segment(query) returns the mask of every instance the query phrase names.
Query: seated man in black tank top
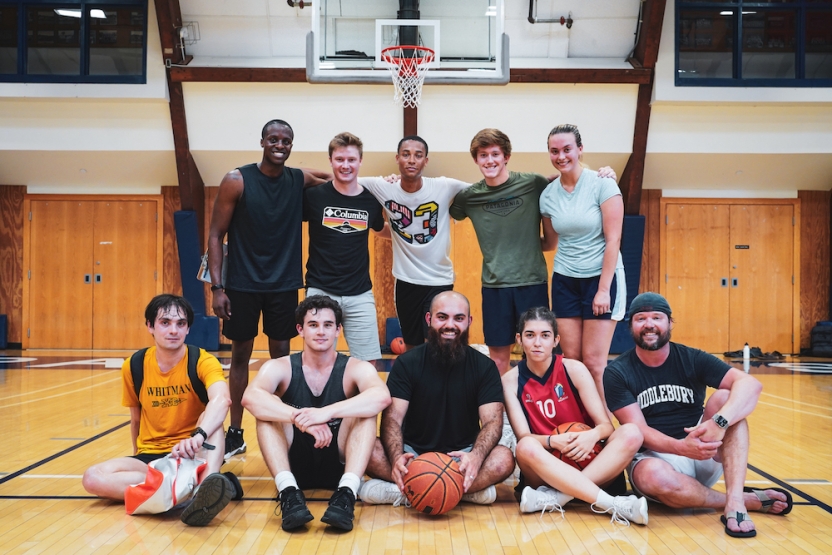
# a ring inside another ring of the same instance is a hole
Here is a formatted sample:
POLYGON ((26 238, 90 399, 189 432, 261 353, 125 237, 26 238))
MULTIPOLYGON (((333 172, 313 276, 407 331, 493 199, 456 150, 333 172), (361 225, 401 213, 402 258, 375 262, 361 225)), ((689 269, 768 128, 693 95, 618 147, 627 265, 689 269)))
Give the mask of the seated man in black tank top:
POLYGON ((298 331, 304 342, 304 350, 300 353, 265 362, 245 392, 242 404, 257 418, 257 433, 261 450, 277 487, 284 531, 299 528, 313 519, 301 489, 336 489, 321 520, 342 530, 352 530, 356 495, 374 446, 378 414, 391 403, 389 392, 371 364, 336 353, 336 342, 341 329, 342 311, 337 302, 324 295, 313 295, 300 302, 295 313, 298 331))

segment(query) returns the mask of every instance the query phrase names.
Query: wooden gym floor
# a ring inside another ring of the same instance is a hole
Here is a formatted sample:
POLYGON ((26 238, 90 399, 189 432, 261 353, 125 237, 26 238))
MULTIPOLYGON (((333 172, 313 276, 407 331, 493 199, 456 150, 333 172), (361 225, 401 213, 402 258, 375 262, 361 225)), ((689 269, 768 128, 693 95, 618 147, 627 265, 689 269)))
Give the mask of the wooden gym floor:
MULTIPOLYGON (((129 412, 121 405, 120 363, 127 352, 0 351, 0 420, 3 429, 0 456, 0 553, 201 553, 370 554, 415 553, 426 554, 643 553, 832 553, 832 363, 797 359, 751 367, 751 372, 765 384, 760 403, 750 418, 752 437, 747 485, 762 487, 773 485, 791 490, 796 504, 788 518, 752 513, 759 533, 755 539, 732 539, 725 535, 717 513, 710 511, 676 511, 651 503, 649 526, 622 527, 610 523, 609 517, 593 514, 585 503, 569 503, 564 520, 557 514, 520 514, 509 484, 498 485, 498 501, 490 507, 462 504, 445 516, 431 518, 402 507, 356 505, 356 525, 352 533, 333 532, 320 523, 330 491, 307 491, 310 509, 316 518, 303 532, 287 533, 280 529, 280 517, 275 515, 275 488, 258 449, 252 416, 243 418, 249 452, 235 457, 223 467, 239 475, 247 497, 241 502, 233 502, 206 528, 186 528, 174 514, 151 517, 127 517, 122 505, 90 497, 81 487, 81 474, 91 464, 129 453, 129 412)), ((254 372, 267 356, 257 351, 250 369, 254 372)))

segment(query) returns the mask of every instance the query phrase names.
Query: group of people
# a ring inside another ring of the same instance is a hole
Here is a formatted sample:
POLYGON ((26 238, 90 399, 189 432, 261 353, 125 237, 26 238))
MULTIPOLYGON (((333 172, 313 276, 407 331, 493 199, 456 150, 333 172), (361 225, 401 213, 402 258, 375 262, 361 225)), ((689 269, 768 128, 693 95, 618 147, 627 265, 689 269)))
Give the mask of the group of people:
POLYGON ((722 507, 726 533, 742 537, 755 533, 747 509, 786 514, 793 504, 785 489, 743 490, 748 448, 747 415, 753 410, 761 387, 757 380, 702 352, 670 343, 671 310, 663 298, 650 292, 633 299, 628 316, 636 347, 610 364, 607 359, 615 323, 625 316, 626 294, 620 253, 623 201, 610 169, 595 173, 581 165, 582 139, 575 125, 558 125, 548 136, 548 150, 557 178, 508 171, 511 143, 502 131, 485 128, 472 139, 471 154, 485 179, 472 185, 445 177, 421 177, 428 161, 428 143, 416 135, 401 139, 396 155, 400 176, 359 179, 363 145, 356 135, 341 132, 328 145, 332 173, 286 167, 294 135, 287 122, 273 119, 262 128, 262 162, 235 169, 223 178, 214 208, 208 244, 214 310, 223 320, 223 334, 233 342, 228 385, 215 359, 201 350, 197 371, 209 394, 203 406, 190 389, 184 338, 193 316, 183 299, 168 296, 150 303, 145 318, 156 345, 145 353, 144 370, 169 387, 134 390, 129 361, 125 362, 123 403, 130 407, 134 455, 95 465, 83 477, 86 489, 99 496, 120 499, 126 486, 140 482, 149 461, 159 457, 203 457, 207 462, 193 501, 181 514, 187 524, 204 525, 243 491, 232 473, 219 473, 223 459, 247 450, 241 427, 243 406, 256 418, 259 445, 276 485, 284 530, 298 529, 313 519, 301 490, 315 488, 335 489, 322 521, 339 529, 352 529, 354 502, 400 504, 409 460, 425 451, 443 451, 457 459, 464 478, 464 501, 489 504, 496 499, 496 486, 515 471, 515 454, 500 442, 507 420, 516 437, 516 462, 522 472, 518 494, 522 512, 558 509, 576 497, 619 520, 647 524, 647 498, 675 507, 722 507), (407 352, 397 358, 385 385, 369 362, 380 358, 367 243, 370 229, 392 239, 395 303, 407 352), (471 218, 482 253, 483 326, 489 357, 468 346, 469 301, 453 289, 454 274, 449 255, 451 219, 471 218), (271 357, 248 385, 248 366, 261 311, 271 357), (305 299, 298 305, 296 292, 302 285, 301 220, 310 222, 305 299), (627 468, 635 495, 611 495, 609 485, 627 468), (550 312, 544 251, 556 248, 550 312), (578 421, 590 425, 590 431, 553 434, 556 425, 578 421), (606 447, 580 471, 561 460, 586 461, 598 441, 606 447), (352 356, 337 354, 335 342, 343 329, 352 356), (525 358, 510 371, 511 347, 520 343, 525 358), (289 357, 289 339, 300 333, 304 350, 289 357), (726 494, 711 489, 722 472, 725 464, 726 494), (176 401, 151 402, 153 394, 176 395, 176 401), (227 273, 223 281, 223 239, 227 236, 227 273), (231 425, 224 435, 222 423, 229 408, 231 425), (718 389, 704 404, 707 386, 718 389), (381 413, 380 437, 376 437, 377 414, 381 413), (610 412, 621 422, 615 429, 610 412))

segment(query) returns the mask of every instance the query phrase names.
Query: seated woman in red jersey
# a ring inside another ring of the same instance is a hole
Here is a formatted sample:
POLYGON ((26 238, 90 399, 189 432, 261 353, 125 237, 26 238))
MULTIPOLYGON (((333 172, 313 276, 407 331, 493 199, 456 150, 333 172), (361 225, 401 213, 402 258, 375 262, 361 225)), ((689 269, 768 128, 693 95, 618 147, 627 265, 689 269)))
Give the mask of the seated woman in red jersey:
POLYGON ((546 308, 538 307, 529 309, 521 315, 516 338, 523 348, 525 358, 502 377, 506 410, 517 438, 516 459, 521 471, 521 512, 561 510, 563 505, 574 498, 589 502, 596 513, 611 513, 614 521, 648 524, 647 499, 634 496, 611 496, 599 487, 615 479, 629 464, 642 443, 642 433, 633 425, 624 425, 614 430, 591 375, 583 363, 553 353, 559 339, 555 314, 546 308), (555 453, 578 462, 588 459, 596 443, 605 440, 605 448, 581 470, 561 460, 555 453), (593 428, 584 432, 571 432, 551 435, 556 426, 570 422, 582 422, 593 428))

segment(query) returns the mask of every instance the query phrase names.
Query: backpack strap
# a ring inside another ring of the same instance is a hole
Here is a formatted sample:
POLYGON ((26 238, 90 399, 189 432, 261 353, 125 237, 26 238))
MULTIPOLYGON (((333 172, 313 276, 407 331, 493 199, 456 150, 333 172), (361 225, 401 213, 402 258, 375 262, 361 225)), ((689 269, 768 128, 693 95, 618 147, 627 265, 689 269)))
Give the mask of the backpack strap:
POLYGON ((192 388, 202 402, 202 403, 207 405, 208 401, 209 401, 207 391, 204 384, 200 379, 197 373, 197 364, 200 357, 200 349, 198 346, 187 344, 188 352, 188 374, 191 382, 192 388))
MULTIPOLYGON (((204 384, 200 379, 197 372, 197 366, 200 356, 200 347, 192 345, 187 345, 188 353, 188 375, 194 392, 204 405, 209 402, 207 391, 204 384)), ((130 365, 134 388, 137 398, 139 398, 144 376, 144 360, 147 348, 138 351, 131 356, 130 365)))
POLYGON ((148 348, 144 348, 132 354, 130 361, 130 367, 136 396, 140 404, 140 393, 143 381, 144 373, 144 369, 143 367, 145 355, 148 348))

